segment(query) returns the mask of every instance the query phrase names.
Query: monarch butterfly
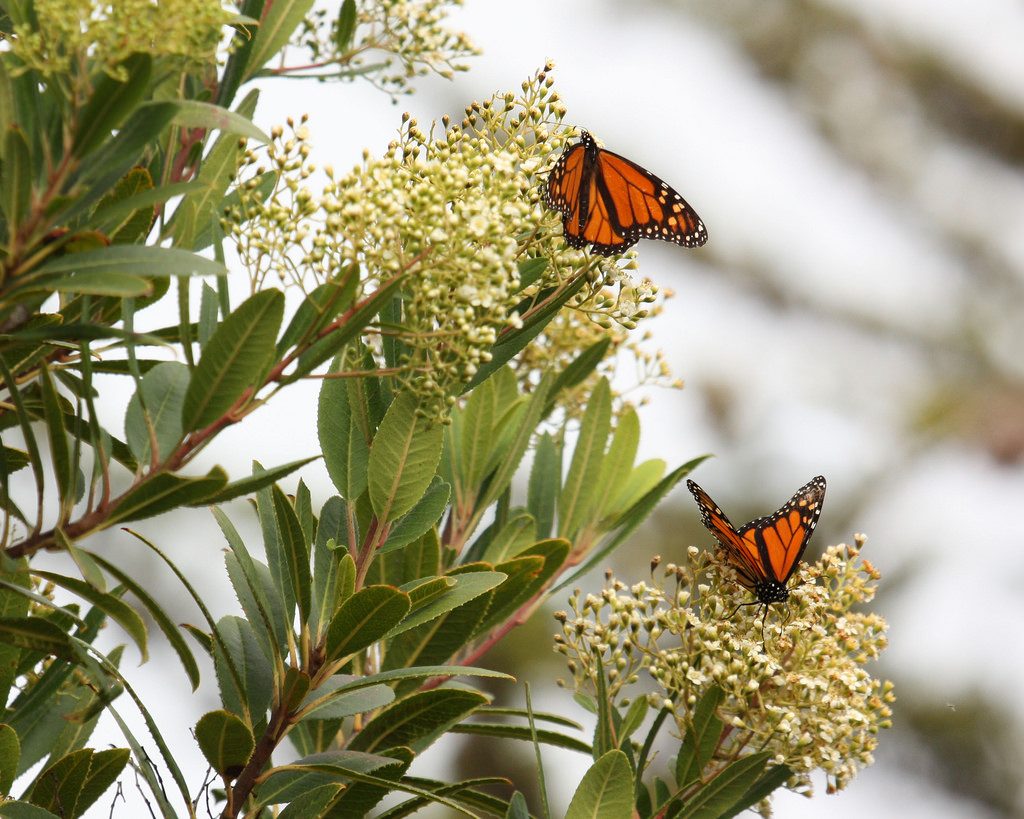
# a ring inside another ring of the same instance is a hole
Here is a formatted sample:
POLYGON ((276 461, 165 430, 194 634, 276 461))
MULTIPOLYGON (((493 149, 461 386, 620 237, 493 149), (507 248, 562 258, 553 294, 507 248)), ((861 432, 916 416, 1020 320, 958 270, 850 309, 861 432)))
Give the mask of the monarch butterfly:
POLYGON ((764 636, 764 625, 770 604, 787 601, 789 594, 787 585, 810 539, 820 515, 826 488, 826 478, 817 476, 800 488, 784 506, 773 514, 755 519, 737 530, 719 507, 701 487, 690 479, 686 484, 700 507, 702 523, 720 543, 737 572, 740 583, 755 594, 756 600, 740 605, 756 605, 765 607, 762 619, 762 640, 764 636))
POLYGON ((582 131, 580 141, 565 150, 550 173, 543 194, 546 205, 562 214, 564 238, 571 247, 581 248, 590 243, 595 253, 607 256, 625 251, 641 238, 660 239, 689 247, 699 247, 707 241, 707 231, 700 217, 676 191, 659 178, 622 156, 600 148, 588 132, 582 131))

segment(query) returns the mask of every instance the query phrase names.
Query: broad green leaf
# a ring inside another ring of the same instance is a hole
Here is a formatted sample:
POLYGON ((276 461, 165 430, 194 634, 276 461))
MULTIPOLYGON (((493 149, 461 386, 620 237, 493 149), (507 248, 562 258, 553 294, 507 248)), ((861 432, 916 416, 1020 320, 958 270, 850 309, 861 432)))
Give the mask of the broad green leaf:
POLYGON ((592 392, 584 415, 567 476, 559 499, 558 512, 560 534, 571 539, 588 519, 604 454, 610 426, 611 410, 611 393, 607 380, 602 378, 592 392))
POLYGON ((346 787, 341 784, 328 784, 312 788, 304 793, 300 793, 286 805, 282 811, 278 814, 277 819, 307 819, 311 817, 326 817, 331 815, 331 809, 335 807, 341 795, 346 791, 346 787))
POLYGON ((383 522, 391 522, 408 512, 424 495, 434 476, 440 457, 443 439, 443 428, 439 423, 432 424, 417 415, 415 400, 407 393, 400 393, 388 409, 373 440, 368 463, 368 482, 370 498, 376 516, 383 522))
POLYGON ((221 490, 202 501, 201 505, 217 505, 253 493, 274 483, 320 457, 312 456, 300 460, 294 461, 262 471, 258 473, 227 484, 221 490))
POLYGON ((511 798, 508 809, 505 815, 505 819, 530 819, 528 805, 524 796, 521 792, 516 791, 511 798))
POLYGON ((717 686, 713 686, 700 698, 692 712, 692 720, 684 736, 676 761, 675 778, 679 788, 684 788, 701 778, 703 770, 712 757, 722 734, 723 722, 716 714, 716 710, 723 698, 724 692, 717 686))
POLYGON ((73 817, 78 815, 77 806, 78 799, 88 777, 93 751, 89 749, 81 749, 72 752, 53 762, 40 772, 30 787, 27 795, 32 803, 49 810, 58 811, 61 815, 73 817))
POLYGON ((232 779, 238 776, 251 756, 255 743, 252 731, 238 716, 223 710, 216 710, 204 714, 195 726, 195 737, 201 751, 215 771, 223 777, 232 779))
POLYGON ((82 580, 43 570, 36 570, 32 573, 43 579, 47 580, 83 598, 101 610, 122 627, 137 644, 144 662, 148 659, 146 627, 141 617, 127 604, 115 595, 100 591, 82 580))
POLYGON ((148 464, 152 457, 150 428, 157 445, 155 462, 160 463, 169 457, 183 437, 181 418, 183 404, 190 377, 188 367, 182 363, 169 361, 158 364, 149 370, 142 378, 139 389, 129 401, 125 417, 125 440, 139 463, 148 464))
POLYGON ((192 375, 184 403, 182 421, 185 431, 198 430, 214 422, 230 410, 248 389, 254 393, 261 386, 259 380, 271 362, 277 333, 283 314, 284 299, 281 291, 270 289, 257 292, 224 319, 208 343, 192 375))
POLYGON ((297 515, 290 501, 280 488, 275 485, 271 488, 273 499, 274 511, 290 585, 300 611, 300 621, 304 624, 308 622, 311 604, 311 582, 309 549, 297 515))
POLYGON ((742 757, 728 766, 710 781, 702 786, 684 805, 678 816, 682 819, 719 819, 737 803, 760 776, 771 754, 767 752, 759 752, 742 757))
POLYGON ((534 459, 529 478, 527 506, 535 521, 536 535, 540 538, 550 537, 554 522, 555 509, 561 489, 562 466, 560 446, 556 444, 550 433, 544 432, 539 438, 534 453, 534 459))
POLYGON ((297 28, 306 17, 313 5, 313 0, 275 0, 263 16, 250 52, 245 73, 245 79, 252 78, 270 60, 277 55, 288 42, 297 28))
POLYGON ((441 735, 473 713, 476 709, 488 702, 487 696, 475 691, 446 688, 437 688, 419 692, 396 702, 367 723, 351 740, 348 746, 353 750, 372 752, 394 747, 408 746, 418 753, 426 749, 441 735))
POLYGON ((541 592, 551 577, 555 576, 570 554, 570 542, 560 539, 550 539, 538 542, 517 554, 515 558, 495 566, 496 571, 509 574, 509 580, 502 584, 496 589, 485 616, 476 629, 474 636, 482 634, 506 621, 521 606, 541 592))
POLYGON ((544 256, 525 259, 519 262, 518 268, 520 283, 520 290, 525 289, 537 281, 549 265, 549 260, 544 256))
POLYGON ((130 757, 130 751, 126 748, 112 748, 104 750, 93 752, 88 778, 79 794, 76 810, 81 815, 103 795, 107 790, 118 778, 127 765, 130 757))
POLYGON ((214 104, 193 100, 178 100, 173 122, 177 125, 192 128, 201 128, 207 131, 220 130, 225 136, 233 134, 246 137, 265 144, 270 142, 270 138, 245 115, 214 104))
POLYGON ((152 517, 180 507, 200 503, 223 489, 227 482, 227 476, 220 467, 214 467, 205 477, 188 478, 168 473, 159 473, 147 479, 124 495, 121 501, 110 514, 104 523, 105 527, 124 522, 152 517))
POLYGON ((630 819, 633 814, 633 775, 626 756, 621 750, 611 750, 599 758, 586 773, 576 790, 566 813, 566 819, 630 819))
POLYGON ((115 564, 92 552, 86 553, 136 596, 146 608, 177 654, 194 692, 200 681, 200 674, 195 658, 175 624, 143 586, 115 564))
POLYGON ((215 625, 221 642, 214 644, 215 668, 223 704, 227 710, 240 716, 250 715, 254 723, 260 722, 271 703, 274 691, 273 672, 268 659, 260 645, 253 627, 246 619, 233 616, 225 616, 215 625), (222 643, 239 674, 244 690, 238 691, 235 681, 227 668, 220 647, 222 643))
POLYGON ((445 511, 450 497, 451 487, 436 475, 432 480, 426 492, 407 514, 397 520, 390 531, 383 547, 378 551, 378 555, 403 547, 419 538, 436 524, 445 511))
MULTIPOLYGON (((319 395, 317 421, 318 436, 326 467, 333 483, 343 498, 354 502, 366 488, 369 457, 369 448, 366 437, 355 420, 349 401, 347 379, 340 378, 323 380, 319 395)), ((337 361, 331 371, 338 371, 337 361)))
POLYGON ((73 139, 72 150, 77 156, 85 156, 111 137, 112 132, 118 129, 144 98, 149 85, 152 71, 152 58, 146 53, 137 53, 130 56, 118 65, 125 75, 124 82, 112 77, 110 72, 100 70, 93 78, 93 94, 76 117, 77 128, 73 139))
POLYGON ((338 53, 343 53, 347 50, 355 32, 357 23, 357 13, 355 0, 344 0, 335 23, 334 40, 338 53))
POLYGON ((326 662, 332 662, 361 650, 379 640, 400 622, 409 610, 410 600, 408 595, 391 586, 366 586, 347 599, 332 619, 327 631, 326 644, 326 662))
POLYGON ((20 754, 20 744, 17 734, 12 727, 6 724, 0 724, 0 796, 8 796, 16 776, 20 754))

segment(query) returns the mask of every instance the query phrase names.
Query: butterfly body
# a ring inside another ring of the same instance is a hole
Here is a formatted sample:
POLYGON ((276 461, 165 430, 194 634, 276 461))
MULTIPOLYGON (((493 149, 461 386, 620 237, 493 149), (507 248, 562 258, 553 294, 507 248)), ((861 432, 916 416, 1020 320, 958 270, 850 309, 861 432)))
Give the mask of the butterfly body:
POLYGON ((571 247, 580 248, 590 245, 594 252, 606 256, 624 252, 641 238, 659 239, 690 247, 698 247, 707 241, 707 229, 692 207, 668 184, 625 157, 600 148, 588 132, 583 131, 579 142, 566 149, 549 174, 543 193, 545 204, 562 214, 564 238, 571 247))
POLYGON ((800 488, 788 502, 774 514, 756 519, 738 528, 734 527, 721 509, 700 486, 691 480, 686 484, 698 503, 703 523, 719 542, 736 571, 739 582, 754 593, 757 604, 766 606, 787 600, 789 595, 788 584, 810 539, 820 515, 826 488, 825 478, 819 475, 800 488))

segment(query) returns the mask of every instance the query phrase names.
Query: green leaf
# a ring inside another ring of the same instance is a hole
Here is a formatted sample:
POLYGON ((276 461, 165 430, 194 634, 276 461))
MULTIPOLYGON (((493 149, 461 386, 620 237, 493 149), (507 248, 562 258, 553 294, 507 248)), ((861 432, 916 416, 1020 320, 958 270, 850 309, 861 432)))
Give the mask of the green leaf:
POLYGON ((722 819, 729 819, 749 809, 768 796, 777 789, 784 786, 793 773, 789 767, 784 765, 777 765, 768 768, 762 776, 729 808, 721 813, 722 819))
POLYGON ((288 42, 297 28, 307 16, 313 5, 313 0, 275 0, 263 16, 250 53, 244 76, 246 80, 252 78, 266 63, 280 52, 288 42))
POLYGON ((720 819, 747 791, 760 776, 771 753, 767 752, 760 752, 742 757, 728 766, 705 785, 685 803, 678 815, 681 819, 720 819))
POLYGON ((401 393, 396 397, 387 411, 373 440, 368 463, 368 482, 370 499, 376 515, 381 522, 391 522, 408 512, 424 495, 433 478, 440 458, 443 439, 443 428, 439 423, 431 424, 425 419, 418 416, 415 400, 407 393, 401 393))
POLYGON ((0 803, 0 816, 4 819, 64 819, 55 814, 42 808, 25 801, 18 800, 9 802, 0 803))
POLYGON ((343 678, 335 676, 329 679, 326 683, 307 695, 299 710, 299 719, 339 719, 377 709, 389 704, 395 699, 395 693, 390 687, 380 684, 353 691, 336 690, 346 682, 343 678))
POLYGON ((344 0, 341 7, 335 24, 334 35, 334 40, 338 54, 343 54, 347 50, 356 30, 357 16, 355 0, 344 0))
POLYGON ((125 417, 125 439, 131 451, 139 463, 148 464, 153 460, 159 464, 168 458, 180 442, 183 436, 181 417, 185 394, 189 383, 190 375, 188 367, 182 363, 169 361, 158 364, 150 369, 142 379, 139 388, 129 401, 125 417), (152 459, 150 426, 157 445, 157 455, 152 459))
POLYGON ((385 543, 378 552, 378 555, 403 547, 416 540, 432 528, 438 521, 447 507, 452 487, 435 475, 423 496, 409 512, 395 522, 389 533, 385 543))
POLYGON ((329 625, 326 640, 326 662, 332 662, 361 650, 381 639, 404 618, 410 607, 409 595, 390 586, 376 585, 365 587, 347 599, 341 606, 329 625))
POLYGON ((527 506, 534 519, 536 536, 540 538, 550 537, 553 527, 556 503, 560 493, 562 472, 561 449, 555 442, 550 433, 544 432, 539 438, 534 454, 534 459, 529 478, 527 506))
POLYGON ((525 289, 537 281, 549 265, 548 259, 544 256, 525 259, 518 264, 518 268, 520 283, 520 290, 525 289))
POLYGON ((144 175, 147 180, 150 174, 144 169, 133 169, 118 185, 113 194, 106 196, 99 204, 89 220, 100 232, 110 235, 124 229, 140 213, 145 213, 148 221, 152 221, 154 208, 164 204, 176 197, 190 194, 203 190, 206 186, 198 181, 181 182, 155 187, 151 183, 147 186, 135 189, 134 193, 116 196, 123 184, 138 175, 144 175))
POLYGON ((182 420, 184 429, 190 431, 200 429, 212 423, 228 412, 247 390, 255 391, 261 386, 258 382, 271 362, 277 333, 283 315, 284 299, 281 291, 271 289, 257 292, 225 318, 208 343, 193 373, 185 399, 182 420))
POLYGON ((633 775, 626 756, 622 751, 612 749, 599 758, 585 774, 572 799, 566 813, 566 819, 629 819, 633 814, 633 775))
POLYGON ((139 276, 113 271, 89 270, 61 277, 41 279, 37 284, 27 289, 42 290, 65 293, 71 293, 130 298, 149 295, 152 291, 152 282, 139 276))
POLYGON ((65 514, 69 513, 74 502, 74 490, 75 474, 63 421, 64 415, 60 405, 60 400, 48 366, 44 360, 40 374, 41 396, 50 445, 52 463, 62 510, 61 521, 66 520, 65 514))
POLYGON ((350 307, 360 280, 358 266, 350 265, 342 269, 341 273, 315 288, 305 296, 278 342, 277 351, 278 357, 282 357, 293 346, 306 343, 342 312, 350 307))
POLYGON ((105 528, 118 523, 152 517, 180 507, 200 503, 221 491, 227 482, 227 476, 220 467, 215 467, 204 477, 188 478, 168 473, 158 473, 126 493, 104 522, 105 528))
POLYGON ((282 811, 278 814, 277 819, 308 819, 308 817, 327 817, 332 815, 331 809, 335 807, 342 794, 346 792, 347 788, 340 784, 329 784, 316 787, 299 794, 286 805, 282 811))
POLYGON ((218 105, 194 100, 178 100, 176 113, 172 121, 177 125, 192 128, 201 128, 208 131, 219 130, 225 135, 233 134, 250 138, 265 144, 270 142, 270 138, 247 117, 240 113, 234 112, 218 105))
POLYGON ((271 771, 259 789, 259 801, 262 805, 290 802, 313 789, 332 783, 358 781, 362 779, 361 774, 394 765, 396 761, 388 757, 347 750, 333 750, 302 757, 287 768, 271 771))
POLYGON ((452 733, 494 737, 504 739, 514 739, 529 742, 536 741, 543 744, 589 755, 592 749, 590 743, 553 731, 545 729, 531 730, 530 726, 501 723, 494 723, 472 722, 453 727, 450 731, 452 733))
POLYGON ((218 326, 219 312, 219 300, 217 291, 206 282, 202 282, 198 328, 198 339, 200 348, 204 348, 218 326))
POLYGON ((65 631, 50 621, 40 617, 2 617, 0 621, 0 641, 9 645, 54 656, 72 663, 77 663, 77 656, 65 631))
POLYGON ((272 484, 320 457, 312 456, 300 460, 294 461, 262 471, 251 476, 226 484, 222 490, 201 501, 201 505, 219 505, 236 498, 251 494, 272 484))
POLYGON ((632 487, 627 485, 635 472, 633 466, 639 443, 640 429, 637 414, 631 406, 627 406, 620 415, 607 452, 602 461, 596 482, 594 502, 592 506, 591 518, 601 520, 621 511, 655 485, 664 473, 664 461, 659 471, 652 473, 650 483, 642 486, 642 490, 634 496, 632 487), (621 508, 612 501, 623 497, 628 500, 621 508))
POLYGON ((458 450, 456 468, 459 482, 467 492, 474 494, 484 478, 488 457, 494 443, 494 429, 497 417, 506 407, 495 407, 496 391, 496 379, 488 379, 470 394, 463 411, 458 414, 458 428, 453 430, 453 439, 458 450))
POLYGON ((130 756, 130 751, 126 748, 112 748, 93 753, 91 764, 88 777, 79 795, 76 807, 78 815, 82 815, 90 806, 96 802, 117 779, 128 763, 130 756))
POLYGON ((429 622, 462 606, 487 593, 503 582, 507 576, 501 572, 489 571, 467 571, 457 574, 449 574, 448 577, 456 581, 455 585, 439 597, 412 613, 389 634, 389 638, 393 638, 405 632, 429 622))
MULTIPOLYGON (((33 275, 72 272, 80 276, 87 272, 157 276, 225 275, 227 271, 224 265, 214 260, 203 257, 185 249, 152 245, 121 245, 74 253, 70 253, 51 259, 35 270, 33 275)), ((48 289, 53 284, 45 284, 48 289)))
POLYGON ((290 501, 280 488, 274 484, 272 488, 274 511, 283 550, 290 585, 299 608, 301 623, 306 624, 309 618, 311 603, 311 582, 309 550, 297 515, 290 501))
POLYGON ((37 776, 28 792, 28 797, 32 803, 49 810, 57 811, 63 816, 74 817, 78 815, 77 806, 78 799, 88 777, 93 752, 89 749, 81 749, 72 752, 51 763, 37 776))
POLYGON ((538 594, 552 577, 560 570, 570 553, 570 542, 560 539, 551 539, 537 542, 519 553, 513 559, 495 566, 496 570, 509 575, 509 579, 497 588, 484 618, 476 628, 474 636, 482 634, 506 621, 517 609, 538 594))
POLYGON ((99 71, 94 78, 92 95, 77 117, 77 130, 73 139, 72 151, 78 156, 85 156, 111 137, 112 132, 118 129, 144 98, 149 85, 152 72, 152 58, 146 53, 135 53, 117 65, 127 77, 123 82, 111 77, 111 72, 99 71))
MULTIPOLYGON (((318 402, 317 429, 326 467, 333 483, 343 498, 354 502, 366 489, 369 457, 369 448, 366 437, 357 423, 350 406, 347 379, 339 378, 327 378, 321 385, 318 402)), ((337 364, 331 371, 338 371, 337 364)))
POLYGON ((373 752, 392 747, 407 746, 419 753, 426 749, 441 735, 473 713, 478 708, 488 702, 488 698, 480 692, 450 688, 437 688, 419 692, 396 702, 367 723, 359 733, 353 736, 349 744, 349 749, 373 752))
POLYGON ((592 392, 584 415, 567 476, 558 502, 559 533, 571 539, 588 520, 609 432, 611 413, 611 393, 607 379, 601 378, 592 392))
POLYGON ((721 688, 713 686, 700 698, 692 712, 692 720, 683 739, 676 761, 675 777, 677 785, 681 790, 701 778, 704 767, 710 762, 720 739, 723 728, 723 721, 716 716, 716 710, 725 695, 721 688))
POLYGON ((611 338, 606 336, 588 347, 581 353, 558 375, 552 388, 550 401, 545 416, 553 409, 555 400, 561 391, 571 388, 584 381, 596 368, 605 357, 611 344, 611 338))
POLYGON ((215 669, 223 703, 228 710, 241 715, 250 715, 253 723, 261 722, 271 703, 274 692, 273 670, 250 622, 240 617, 224 616, 216 625, 216 632, 221 641, 214 644, 215 669), (231 674, 223 654, 225 650, 238 673, 243 690, 239 691, 235 680, 231 674))
POLYGON ((223 777, 233 779, 238 776, 248 761, 255 747, 255 743, 252 731, 238 716, 223 710, 217 710, 205 713, 195 725, 195 737, 200 749, 214 770, 223 777))
POLYGON ((136 596, 146 608, 177 654, 194 692, 200 681, 200 674, 195 658, 181 634, 170 618, 143 586, 119 567, 99 555, 89 551, 87 554, 136 596))
POLYGON ((6 724, 0 724, 0 796, 8 796, 16 776, 20 754, 20 744, 17 734, 13 728, 6 724))
POLYGON ((96 589, 84 581, 52 572, 34 569, 33 573, 44 580, 48 580, 86 600, 101 610, 122 627, 137 644, 144 662, 148 659, 146 627, 141 617, 126 603, 114 595, 96 589))
POLYGON ((12 232, 20 225, 27 216, 33 182, 32 175, 32 163, 27 142, 24 133, 17 124, 13 124, 0 136, 3 140, 3 172, 0 176, 0 207, 12 232))
POLYGON ((640 696, 634 699, 622 721, 619 731, 620 747, 624 740, 628 739, 642 724, 649 709, 649 705, 646 697, 640 696))

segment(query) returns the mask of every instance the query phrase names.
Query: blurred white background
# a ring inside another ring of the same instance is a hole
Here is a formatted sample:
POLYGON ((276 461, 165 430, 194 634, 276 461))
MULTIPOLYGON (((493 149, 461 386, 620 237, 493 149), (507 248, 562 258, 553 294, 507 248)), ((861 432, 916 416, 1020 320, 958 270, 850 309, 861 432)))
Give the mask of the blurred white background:
MULTIPOLYGON (((550 58, 570 122, 669 181, 699 211, 711 237, 699 252, 642 240, 639 272, 677 293, 652 327, 685 391, 651 391, 642 415, 641 455, 679 463, 705 451, 716 454, 695 475, 737 522, 774 510, 813 474, 826 474, 830 488, 815 543, 850 541, 855 530, 869 534, 866 554, 884 573, 876 608, 889 617, 891 646, 875 673, 897 682, 896 728, 882 735, 878 760, 838 796, 777 796, 777 816, 1024 817, 1022 707, 1017 691, 1024 672, 1024 514, 1024 80, 1024 6, 1014 0, 672 0, 624 3, 611 0, 526 0, 513 4, 471 0, 451 21, 484 51, 452 82, 430 77, 396 104, 363 81, 343 85, 281 80, 265 82, 256 121, 264 128, 308 111, 317 161, 344 169, 366 148, 378 155, 395 135, 403 109, 426 123, 499 91, 515 88, 550 58)), ((201 468, 218 462, 238 477, 253 460, 272 465, 315 453, 316 382, 284 394, 206 451, 201 468)), ((200 782, 204 763, 188 756, 190 725, 216 702, 212 687, 193 698, 169 656, 136 669, 131 648, 124 667, 144 698, 154 704, 191 781, 200 782)), ((187 566, 204 566, 199 590, 220 600, 220 615, 236 608, 224 575, 219 530, 194 515, 167 515, 137 527, 187 566)), ((641 578, 655 551, 670 559, 707 538, 686 490, 675 493, 615 563, 619 576, 641 578)), ((169 572, 140 557, 135 569, 180 621, 198 617, 169 572)), ((553 806, 565 805, 588 760, 552 753, 547 759, 553 806)), ((518 652, 536 654, 554 625, 543 614, 495 660, 513 666, 518 652)), ((333 491, 321 464, 303 470, 317 508, 333 491)), ((91 542, 108 556, 137 551, 126 535, 110 531, 91 542)), ((551 688, 541 706, 580 716, 566 693, 551 688)), ((490 754, 494 746, 451 743, 455 762, 490 754)), ((564 672, 554 654, 531 682, 540 687, 564 672)), ((256 534, 244 502, 228 509, 239 528, 256 534)), ((107 722, 103 741, 124 744, 107 722)))

